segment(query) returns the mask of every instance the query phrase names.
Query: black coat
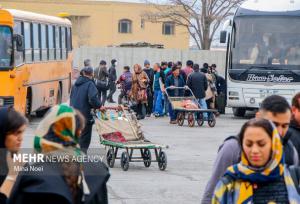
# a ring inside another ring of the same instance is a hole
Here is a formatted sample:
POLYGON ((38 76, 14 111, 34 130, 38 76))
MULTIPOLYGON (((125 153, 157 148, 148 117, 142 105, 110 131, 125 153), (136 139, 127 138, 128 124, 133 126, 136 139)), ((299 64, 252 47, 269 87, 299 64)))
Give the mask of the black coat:
POLYGON ((101 103, 98 96, 98 91, 94 82, 94 81, 86 77, 82 76, 80 76, 75 83, 76 84, 72 87, 70 99, 70 105, 81 112, 85 117, 87 121, 92 121, 93 119, 91 113, 91 109, 97 109, 101 107, 101 103))
POLYGON ((8 109, 7 107, 4 107, 0 108, 0 186, 2 185, 5 180, 9 170, 8 167, 6 159, 7 151, 5 146, 5 142, 7 131, 6 129, 8 125, 8 109))
POLYGON ((199 72, 194 72, 189 75, 187 81, 187 85, 192 91, 197 99, 200 99, 205 98, 205 91, 207 90, 208 86, 207 78, 206 78, 205 74, 202 73, 198 71, 199 72))
POLYGON ((290 140, 293 144, 297 151, 299 156, 300 156, 300 125, 294 120, 292 120, 288 131, 288 136, 290 140))
POLYGON ((217 77, 216 83, 217 93, 219 94, 223 93, 226 94, 226 80, 221 76, 216 75, 217 77))
POLYGON ((144 68, 143 70, 147 75, 149 79, 149 82, 148 87, 153 91, 152 89, 154 81, 154 70, 151 68, 148 69, 144 68))
MULTIPOLYGON (((43 171, 39 172, 29 171, 22 171, 19 175, 13 188, 9 199, 7 204, 73 204, 72 194, 71 193, 68 186, 65 181, 63 176, 63 171, 59 163, 37 163, 30 166, 39 167, 43 167, 43 171)), ((83 163, 83 166, 85 177, 86 182, 90 191, 89 195, 85 196, 85 201, 79 203, 86 204, 108 204, 106 183, 109 178, 109 173, 107 168, 104 164, 100 163, 83 163)), ((26 166, 29 167, 28 163, 26 166)))
POLYGON ((115 66, 111 66, 109 69, 108 73, 109 71, 109 73, 108 77, 110 82, 115 82, 117 79, 117 75, 115 66))

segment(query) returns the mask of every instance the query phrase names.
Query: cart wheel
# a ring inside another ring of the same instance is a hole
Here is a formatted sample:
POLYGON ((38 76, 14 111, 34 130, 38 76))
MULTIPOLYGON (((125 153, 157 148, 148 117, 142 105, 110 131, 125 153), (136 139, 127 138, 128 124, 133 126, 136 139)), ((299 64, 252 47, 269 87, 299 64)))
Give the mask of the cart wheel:
POLYGON ((193 113, 189 113, 188 116, 188 123, 189 127, 194 127, 195 123, 194 113, 193 115, 193 113))
POLYGON ((123 152, 121 156, 121 166, 124 171, 127 171, 129 168, 129 156, 128 152, 123 152))
POLYGON ((107 163, 110 168, 113 168, 114 167, 115 159, 114 149, 112 148, 110 149, 109 149, 106 156, 107 160, 107 163))
POLYGON ((198 126, 203 126, 204 122, 203 114, 201 113, 199 113, 199 115, 197 119, 198 126))
POLYGON ((150 167, 152 158, 151 155, 151 151, 149 149, 145 149, 142 156, 143 156, 144 163, 145 167, 150 167))
POLYGON ((208 123, 209 127, 213 127, 211 128, 215 127, 216 123, 216 118, 214 114, 211 114, 210 119, 209 117, 208 123))
POLYGON ((181 113, 178 113, 177 120, 178 126, 183 126, 184 122, 185 116, 183 112, 179 112, 181 113))
POLYGON ((161 151, 159 154, 159 159, 158 157, 159 161, 158 159, 158 165, 160 170, 163 171, 167 168, 167 157, 165 152, 161 151))

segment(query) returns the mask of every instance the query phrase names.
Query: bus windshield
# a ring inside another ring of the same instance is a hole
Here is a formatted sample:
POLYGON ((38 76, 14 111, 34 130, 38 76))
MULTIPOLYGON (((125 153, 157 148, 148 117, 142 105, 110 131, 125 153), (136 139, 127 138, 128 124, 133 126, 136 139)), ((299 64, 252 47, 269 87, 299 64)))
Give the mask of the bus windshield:
POLYGON ((234 22, 232 52, 232 69, 246 69, 250 67, 261 66, 273 68, 275 67, 279 67, 283 69, 300 69, 300 17, 287 17, 265 16, 249 16, 247 17, 237 17, 234 22))
POLYGON ((3 68, 11 67, 12 65, 12 34, 11 29, 7 26, 1 26, 0 24, 0 69, 3 68))

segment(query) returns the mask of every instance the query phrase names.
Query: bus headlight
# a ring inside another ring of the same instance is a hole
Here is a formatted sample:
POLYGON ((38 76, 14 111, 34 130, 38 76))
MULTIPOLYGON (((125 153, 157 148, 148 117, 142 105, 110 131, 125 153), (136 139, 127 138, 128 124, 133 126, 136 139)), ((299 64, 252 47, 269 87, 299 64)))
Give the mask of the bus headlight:
POLYGON ((0 106, 4 106, 4 99, 2 98, 0 98, 0 106))
POLYGON ((229 100, 239 100, 239 92, 233 91, 229 91, 229 97, 228 95, 229 100))

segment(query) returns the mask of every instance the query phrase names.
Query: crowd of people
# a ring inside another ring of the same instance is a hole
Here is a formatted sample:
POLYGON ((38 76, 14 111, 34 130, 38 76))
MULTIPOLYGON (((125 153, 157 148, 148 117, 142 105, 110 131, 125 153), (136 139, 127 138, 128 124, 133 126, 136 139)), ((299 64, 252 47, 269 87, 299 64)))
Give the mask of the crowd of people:
MULTIPOLYGON (((101 61, 99 67, 94 70, 90 65, 90 60, 85 60, 85 65, 72 88, 70 98, 70 105, 62 104, 52 107, 37 127, 34 139, 34 152, 47 156, 75 156, 86 155, 91 141, 92 128, 94 121, 92 114, 92 109, 104 110, 105 101, 113 102, 113 94, 118 83, 122 87, 117 103, 122 104, 125 97, 134 101, 138 118, 141 119, 152 114, 158 118, 168 114, 172 123, 176 122, 176 111, 172 109, 167 96, 182 96, 187 86, 191 89, 202 108, 215 108, 217 94, 223 93, 224 83, 220 81, 221 77, 217 74, 215 65, 209 66, 206 62, 201 69, 199 65, 189 60, 183 69, 180 62, 174 63, 156 63, 150 69, 150 62, 145 59, 144 70, 139 64, 133 65, 133 74, 128 66, 124 66, 124 71, 120 77, 116 78, 116 60, 112 60, 112 71, 107 71, 105 61, 101 61), (99 93, 101 87, 107 89, 99 93), (112 95, 106 96, 108 89, 112 95)), ((300 157, 300 92, 293 97, 290 107, 289 102, 281 96, 275 95, 267 97, 263 100, 255 118, 248 121, 242 126, 238 135, 227 137, 219 149, 212 171, 211 177, 206 187, 201 204, 229 204, 252 203, 258 204, 273 203, 300 203, 300 171, 299 167, 300 157)), ((38 168, 43 166, 43 174, 32 171, 24 171, 16 172, 13 164, 12 155, 20 151, 24 133, 28 123, 26 118, 12 107, 1 107, 0 115, 0 203, 46 203, 67 203, 71 204, 88 203, 108 203, 106 184, 109 178, 108 168, 101 162, 83 162, 65 161, 57 163, 45 162, 25 163, 24 167, 38 168)))
MULTIPOLYGON (((94 69, 94 77, 98 91, 98 95, 103 107, 106 101, 114 104, 113 95, 115 91, 115 86, 118 85, 120 89, 120 93, 118 97, 118 104, 131 104, 131 108, 137 113, 137 119, 143 119, 152 115, 158 117, 169 116, 171 125, 176 123, 177 115, 176 111, 173 111, 172 107, 168 100, 168 96, 184 96, 184 91, 178 91, 175 87, 189 87, 192 91, 203 109, 215 109, 219 105, 220 112, 224 114, 224 110, 222 103, 225 104, 226 92, 226 83, 224 78, 218 74, 216 64, 209 65, 205 62, 202 68, 189 59, 186 63, 186 67, 182 67, 182 63, 180 61, 176 63, 168 62, 154 63, 152 69, 150 62, 147 60, 144 61, 144 69, 140 64, 135 64, 131 70, 129 66, 125 66, 121 75, 117 80, 115 68, 115 60, 112 60, 112 71, 107 71, 106 62, 101 59, 99 67, 94 69), (218 97, 223 98, 223 102, 216 103, 218 97), (113 90, 107 97, 107 89, 113 90)), ((86 60, 86 67, 90 67, 90 60, 86 60)))

